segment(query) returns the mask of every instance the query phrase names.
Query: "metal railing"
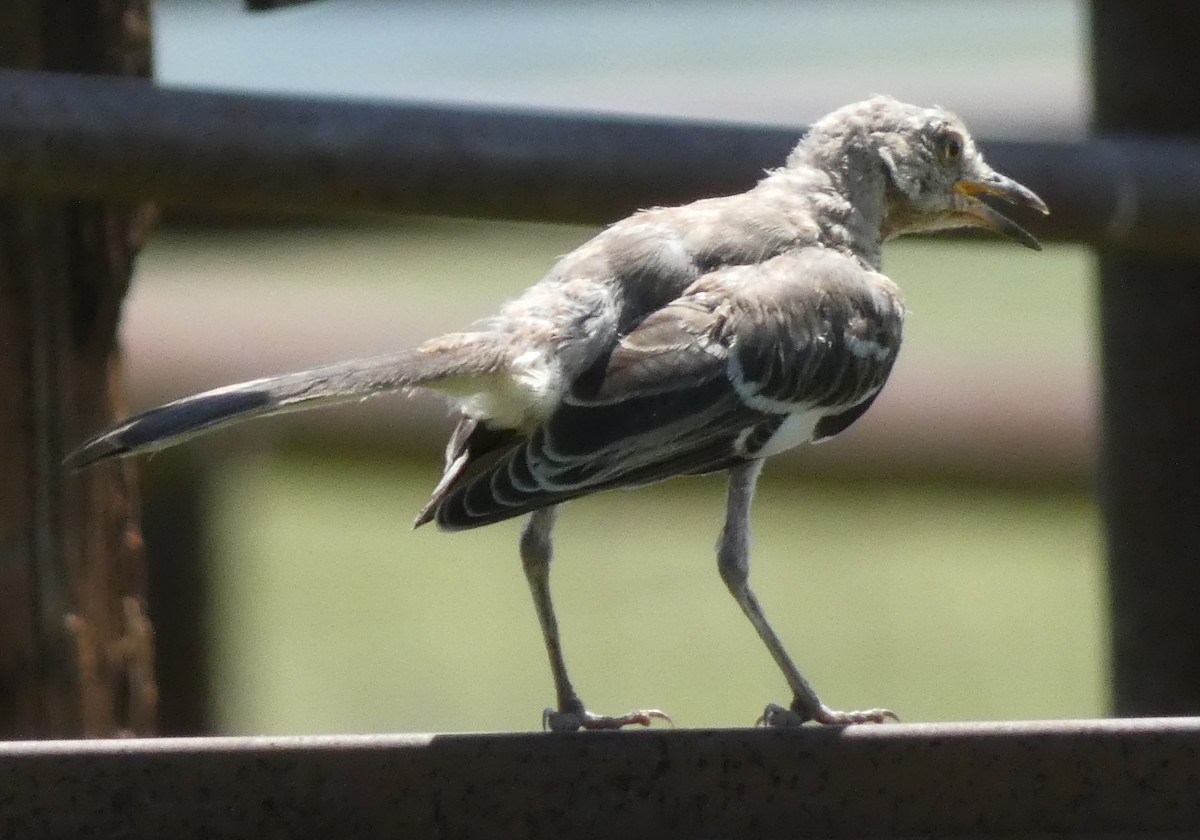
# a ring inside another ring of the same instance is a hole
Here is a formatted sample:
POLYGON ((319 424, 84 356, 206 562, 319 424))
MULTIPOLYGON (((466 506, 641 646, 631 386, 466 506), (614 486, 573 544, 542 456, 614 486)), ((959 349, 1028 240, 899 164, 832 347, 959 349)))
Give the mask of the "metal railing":
MULTIPOLYGON (((767 167, 780 166, 802 129, 593 115, 216 93, 162 88, 143 80, 0 70, 0 191, 39 196, 133 201, 150 197, 167 206, 217 210, 360 214, 371 211, 606 224, 642 207, 676 203, 746 189, 767 167)), ((1036 226, 1041 237, 1109 247, 1200 253, 1200 144, 1186 140, 1115 138, 1071 143, 985 142, 992 164, 1038 191, 1054 211, 1036 226)))
POLYGON ((1003 724, 888 725, 778 731, 738 729, 605 733, 169 739, 0 743, 0 837, 62 838, 91 835, 126 838, 276 837, 351 838, 446 837, 535 838, 755 838, 937 837, 942 838, 1179 838, 1200 836, 1200 801, 1195 788, 1196 755, 1200 752, 1200 718, 1003 724))
MULTIPOLYGON (((108 837, 289 836, 690 837, 1036 836, 1183 837, 1200 833, 1200 803, 1194 783, 1200 721, 1174 719, 1030 724, 893 726, 772 732, 738 730, 592 734, 8 743, 0 745, 0 836, 76 837, 84 828, 108 837)), ((800 130, 609 117, 298 99, 166 90, 141 81, 0 70, 0 191, 32 197, 138 201, 198 209, 350 214, 374 211, 586 222, 609 222, 636 208, 742 189, 783 159, 800 130)), ((1200 255, 1200 144, 1184 140, 1126 138, 1067 143, 985 143, 993 164, 1039 191, 1055 212, 1038 230, 1047 238, 1101 246, 1200 255)))

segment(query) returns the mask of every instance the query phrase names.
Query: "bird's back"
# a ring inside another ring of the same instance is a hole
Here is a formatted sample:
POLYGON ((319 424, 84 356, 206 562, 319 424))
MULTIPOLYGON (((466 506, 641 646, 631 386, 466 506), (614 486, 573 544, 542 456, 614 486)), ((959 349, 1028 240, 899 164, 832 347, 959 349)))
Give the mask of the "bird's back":
MULTIPOLYGON (((507 405, 505 425, 530 430, 549 415, 576 380, 651 314, 670 304, 698 280, 731 267, 759 265, 783 254, 822 244, 831 237, 841 246, 847 239, 842 231, 831 233, 815 221, 814 202, 827 206, 832 200, 828 182, 817 173, 773 172, 745 193, 696 201, 683 206, 646 209, 614 224, 558 260, 545 277, 482 324, 480 330, 508 344, 516 396, 528 404, 527 412, 507 405)), ((475 420, 488 420, 487 410, 476 411, 468 404, 465 412, 475 420)))

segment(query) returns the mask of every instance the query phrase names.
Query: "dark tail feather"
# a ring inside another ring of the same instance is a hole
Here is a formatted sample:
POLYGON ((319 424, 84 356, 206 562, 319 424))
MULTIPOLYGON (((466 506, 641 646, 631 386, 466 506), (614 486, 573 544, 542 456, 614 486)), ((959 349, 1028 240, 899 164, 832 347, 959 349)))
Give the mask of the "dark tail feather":
POLYGON ((255 383, 246 383, 220 392, 207 392, 149 410, 87 441, 66 458, 65 465, 72 469, 80 469, 98 461, 164 447, 222 424, 262 414, 272 413, 272 405, 269 391, 254 387, 255 383))
POLYGON ((376 394, 429 384, 456 376, 482 375, 500 369, 504 357, 500 348, 483 334, 466 334, 439 338, 413 351, 339 363, 310 370, 223 387, 187 397, 144 412, 85 442, 65 459, 66 466, 75 470, 102 460, 164 448, 223 425, 257 417, 362 399, 376 394))

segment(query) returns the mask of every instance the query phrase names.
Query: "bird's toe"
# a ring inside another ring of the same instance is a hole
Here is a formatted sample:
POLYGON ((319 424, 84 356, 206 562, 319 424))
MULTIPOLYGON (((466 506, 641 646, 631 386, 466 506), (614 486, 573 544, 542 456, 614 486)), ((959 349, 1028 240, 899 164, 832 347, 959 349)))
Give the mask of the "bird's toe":
POLYGON ((573 710, 563 711, 546 708, 543 713, 543 729, 556 732, 584 730, 595 731, 618 730, 631 725, 650 726, 654 720, 661 720, 673 727, 673 721, 667 714, 658 709, 636 710, 622 716, 611 716, 599 715, 585 710, 573 710))
POLYGON ((830 709, 822 704, 810 711, 802 711, 795 708, 787 708, 773 703, 768 705, 757 721, 756 725, 771 728, 787 728, 800 726, 810 721, 821 725, 840 726, 869 723, 884 723, 890 721, 899 721, 899 717, 891 710, 880 708, 876 709, 849 711, 841 711, 830 709))

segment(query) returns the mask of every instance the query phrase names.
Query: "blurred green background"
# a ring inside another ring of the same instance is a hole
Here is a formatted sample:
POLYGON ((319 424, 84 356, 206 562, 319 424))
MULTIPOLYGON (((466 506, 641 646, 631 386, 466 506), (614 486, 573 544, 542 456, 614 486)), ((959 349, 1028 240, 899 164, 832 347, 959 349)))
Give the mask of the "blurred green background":
MULTIPOLYGON (((284 420, 261 423, 192 446, 214 448, 221 465, 209 490, 216 568, 211 626, 216 646, 216 708, 221 732, 461 731, 534 728, 553 691, 516 551, 515 522, 459 535, 409 527, 440 471, 436 448, 337 446, 335 441, 268 446, 284 420)), ((849 462, 857 460, 856 429, 838 440, 769 465, 756 505, 753 583, 798 662, 832 705, 847 707, 890 705, 909 720, 1092 716, 1104 713, 1106 692, 1103 578, 1098 523, 1085 477, 1074 472, 998 478, 989 468, 923 474, 881 452, 851 471, 807 468, 810 453, 836 447, 849 462)), ((767 701, 787 701, 783 680, 716 574, 713 547, 722 516, 723 480, 707 476, 568 504, 560 521, 554 583, 570 665, 587 703, 612 714, 647 705, 665 708, 684 726, 749 725, 767 701)), ((421 307, 427 295, 470 318, 520 290, 532 274, 528 262, 545 264, 591 231, 560 227, 428 222, 377 232, 276 231, 229 251, 229 235, 164 235, 147 251, 128 319, 132 329, 158 294, 170 296, 191 266, 218 272, 206 294, 225 300, 249 282, 295 297, 374 293, 421 307), (411 286, 393 280, 398 264, 422 279, 411 286)), ((921 371, 922 359, 971 353, 1018 360, 1029 348, 1055 347, 1082 366, 1091 355, 1090 258, 1082 249, 1056 247, 1036 256, 1006 244, 899 242, 889 246, 886 268, 904 287, 912 315, 896 379, 921 371)), ((401 437, 411 419, 412 403, 398 397, 385 402, 401 437)), ((966 399, 987 383, 959 381, 966 399)), ((930 405, 928 423, 936 429, 938 405, 930 405)), ((274 322, 254 309, 268 335, 274 322)))
MULTIPOLYGON (((216 501, 220 538, 216 623, 220 668, 218 707, 222 730, 236 732, 460 731, 534 728, 553 695, 537 628, 515 552, 515 524, 464 534, 410 533, 407 524, 436 474, 433 463, 370 465, 273 458, 237 470, 222 479, 216 501)), ((827 702, 841 709, 887 705, 910 721, 1097 716, 1106 708, 1101 570, 1095 514, 1085 493, 885 484, 808 483, 773 474, 763 483, 755 514, 756 540, 752 579, 778 631, 827 702)), ((613 493, 570 506, 562 518, 554 583, 568 657, 579 691, 592 708, 613 714, 652 705, 667 710, 680 726, 750 725, 767 701, 789 701, 781 676, 716 575, 712 549, 721 514, 721 481, 696 479, 633 493, 613 493)))
MULTIPOLYGON (((1094 426, 1094 335, 1089 252, 1059 245, 1037 255, 1000 241, 894 242, 885 251, 885 269, 906 291, 911 316, 895 379, 870 415, 840 439, 769 464, 756 505, 751 582, 797 663, 834 708, 892 707, 906 720, 1087 717, 1107 711, 1107 647, 1101 535, 1090 487, 1094 426)), ((1086 119, 1077 3, 691 3, 682 19, 677 4, 584 4, 574 19, 550 3, 470 4, 326 3, 254 18, 234 4, 173 1, 156 5, 159 75, 166 83, 627 110, 801 123, 838 104, 878 91, 955 108, 984 136, 1070 136, 1086 119), (970 48, 979 32, 990 32, 986 53, 970 48)), ((204 492, 213 567, 209 617, 216 726, 227 734, 535 729, 554 692, 516 551, 515 522, 457 535, 409 526, 438 476, 444 408, 399 398, 339 411, 250 425, 157 457, 155 469, 197 458, 209 467, 204 492)), ((165 226, 146 248, 126 313, 125 335, 134 408, 231 381, 393 348, 487 315, 595 231, 559 226, 427 220, 333 226, 209 226, 183 220, 165 226)), ((683 726, 750 725, 767 702, 788 702, 783 679, 717 576, 713 549, 724 505, 720 476, 586 498, 563 510, 552 579, 570 668, 585 702, 603 714, 658 706, 683 726)))

